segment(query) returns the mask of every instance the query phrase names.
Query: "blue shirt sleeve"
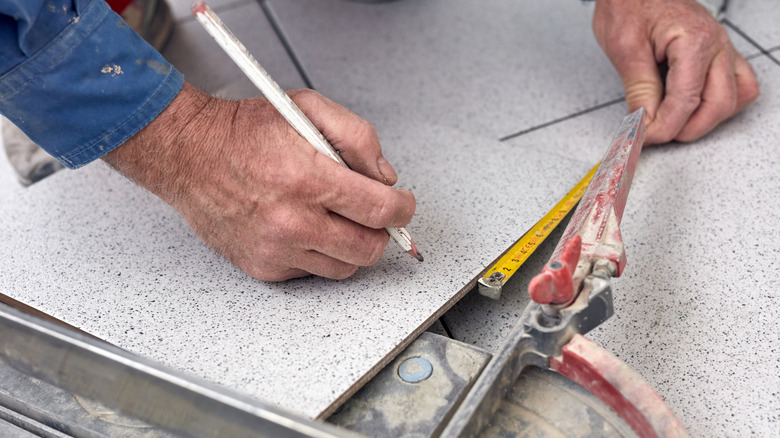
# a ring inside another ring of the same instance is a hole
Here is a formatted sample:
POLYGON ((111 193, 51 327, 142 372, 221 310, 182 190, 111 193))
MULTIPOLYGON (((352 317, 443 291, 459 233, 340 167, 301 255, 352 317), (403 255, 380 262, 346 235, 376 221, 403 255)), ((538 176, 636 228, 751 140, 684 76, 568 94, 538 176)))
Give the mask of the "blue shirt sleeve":
POLYGON ((123 143, 149 123, 170 104, 183 85, 183 76, 138 35, 102 0, 0 0, 0 112, 20 128, 35 142, 69 168, 78 168, 98 158, 123 143))

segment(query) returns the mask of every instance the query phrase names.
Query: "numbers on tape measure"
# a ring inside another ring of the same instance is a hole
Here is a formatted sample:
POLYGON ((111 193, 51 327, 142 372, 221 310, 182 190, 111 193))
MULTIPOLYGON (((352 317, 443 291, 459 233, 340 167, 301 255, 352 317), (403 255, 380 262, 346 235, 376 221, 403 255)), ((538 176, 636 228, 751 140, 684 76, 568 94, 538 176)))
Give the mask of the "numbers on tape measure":
POLYGON ((565 197, 558 202, 535 226, 519 239, 486 273, 482 278, 487 280, 493 274, 500 271, 506 274, 500 280, 500 284, 505 284, 511 276, 534 252, 538 247, 567 215, 583 196, 600 163, 590 170, 565 197))

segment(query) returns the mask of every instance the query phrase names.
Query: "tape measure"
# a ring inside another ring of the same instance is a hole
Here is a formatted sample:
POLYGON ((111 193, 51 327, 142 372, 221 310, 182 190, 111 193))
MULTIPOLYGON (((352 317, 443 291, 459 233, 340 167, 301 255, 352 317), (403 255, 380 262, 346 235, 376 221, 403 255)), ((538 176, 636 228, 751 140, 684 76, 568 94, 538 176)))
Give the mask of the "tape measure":
POLYGON ((478 281, 479 294, 495 299, 500 297, 502 287, 533 253, 536 249, 551 233, 557 226, 577 204, 584 194, 600 163, 597 163, 554 207, 491 266, 478 281))

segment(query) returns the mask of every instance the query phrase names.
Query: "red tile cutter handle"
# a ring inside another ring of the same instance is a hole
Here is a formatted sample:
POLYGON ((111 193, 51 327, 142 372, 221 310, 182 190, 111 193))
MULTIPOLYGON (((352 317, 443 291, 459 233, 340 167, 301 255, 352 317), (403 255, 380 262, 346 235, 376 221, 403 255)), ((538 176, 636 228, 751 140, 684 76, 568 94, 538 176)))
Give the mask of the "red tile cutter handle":
POLYGON ((593 179, 573 215, 550 260, 543 269, 529 284, 529 294, 534 301, 542 305, 542 309, 546 314, 555 316, 561 308, 568 306, 576 298, 585 277, 591 274, 605 278, 620 276, 627 262, 620 229, 620 225, 632 179, 645 137, 645 109, 639 109, 623 119, 593 179))

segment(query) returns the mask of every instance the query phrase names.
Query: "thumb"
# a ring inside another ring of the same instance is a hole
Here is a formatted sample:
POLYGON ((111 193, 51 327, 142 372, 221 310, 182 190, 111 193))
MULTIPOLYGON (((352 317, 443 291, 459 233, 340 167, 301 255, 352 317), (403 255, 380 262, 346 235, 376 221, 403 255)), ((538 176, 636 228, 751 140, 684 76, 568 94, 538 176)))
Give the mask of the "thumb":
POLYGON ((384 158, 376 131, 371 124, 344 107, 311 90, 300 90, 289 94, 306 115, 338 152, 351 169, 368 177, 388 185, 394 185, 397 181, 397 174, 388 161, 384 158))
POLYGON ((648 45, 645 50, 635 52, 621 57, 611 58, 616 69, 624 85, 626 100, 629 112, 635 111, 642 107, 646 110, 648 119, 648 133, 652 132, 651 125, 656 115, 664 94, 663 80, 651 48, 648 45))

